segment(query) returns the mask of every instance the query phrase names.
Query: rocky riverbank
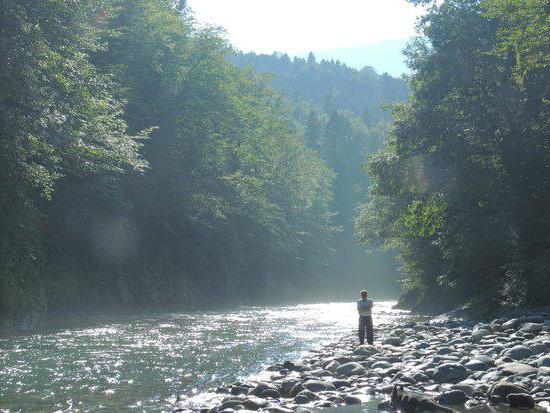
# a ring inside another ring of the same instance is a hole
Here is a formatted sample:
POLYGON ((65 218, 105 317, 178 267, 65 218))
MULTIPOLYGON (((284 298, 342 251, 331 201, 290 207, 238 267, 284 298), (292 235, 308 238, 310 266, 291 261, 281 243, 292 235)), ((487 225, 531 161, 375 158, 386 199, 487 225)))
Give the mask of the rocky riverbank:
MULTIPOLYGON (((203 411, 231 413, 237 410, 266 411, 277 413, 290 413, 297 410, 362 404, 375 397, 383 400, 377 407, 382 410, 400 409, 414 411, 414 407, 420 400, 428 402, 422 410, 436 409, 440 406, 448 406, 452 409, 478 409, 508 407, 533 408, 550 412, 550 316, 545 311, 523 315, 516 318, 501 318, 486 322, 463 321, 449 318, 426 321, 405 320, 377 326, 374 346, 358 344, 354 331, 339 341, 312 352, 301 361, 288 361, 268 367, 262 374, 260 380, 248 383, 236 382, 220 386, 216 391, 220 397, 211 405, 201 407, 203 411)), ((190 410, 181 403, 173 411, 190 410)))

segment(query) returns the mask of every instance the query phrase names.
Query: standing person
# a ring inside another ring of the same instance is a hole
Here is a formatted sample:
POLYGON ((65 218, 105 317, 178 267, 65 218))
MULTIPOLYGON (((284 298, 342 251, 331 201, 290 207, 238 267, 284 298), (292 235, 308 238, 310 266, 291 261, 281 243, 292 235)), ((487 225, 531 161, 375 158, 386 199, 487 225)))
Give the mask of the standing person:
POLYGON ((364 344, 365 332, 366 331, 368 344, 373 345, 373 328, 372 313, 373 301, 370 299, 368 299, 368 293, 366 290, 362 290, 360 294, 361 298, 357 303, 357 310, 359 314, 359 338, 360 344, 364 344))

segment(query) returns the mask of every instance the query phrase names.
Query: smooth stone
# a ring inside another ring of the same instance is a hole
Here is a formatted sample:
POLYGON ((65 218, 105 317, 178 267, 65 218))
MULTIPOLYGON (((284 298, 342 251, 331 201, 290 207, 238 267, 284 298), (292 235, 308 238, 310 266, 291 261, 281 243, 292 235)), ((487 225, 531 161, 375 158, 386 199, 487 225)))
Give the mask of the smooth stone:
POLYGON ((333 373, 336 373, 337 369, 341 366, 341 364, 335 360, 332 360, 330 363, 325 366, 325 369, 333 373))
POLYGON ((535 403, 533 397, 527 394, 522 394, 510 393, 506 398, 511 408, 535 408, 535 403))
POLYGON ((387 337, 383 342, 384 345, 399 346, 402 344, 402 340, 398 337, 387 337))
POLYGON ((498 396, 502 400, 506 399, 507 395, 515 393, 516 394, 522 393, 520 394, 528 394, 528 390, 525 388, 516 384, 507 382, 500 382, 493 385, 489 391, 489 397, 498 396))
POLYGON ((381 411, 387 411, 392 412, 396 410, 392 407, 391 402, 390 400, 385 400, 380 402, 379 402, 377 406, 377 409, 381 411))
POLYGON ((469 398, 467 394, 464 391, 456 389, 457 390, 452 390, 446 391, 442 393, 434 399, 439 403, 445 405, 461 405, 465 403, 469 398))
POLYGON ((380 349, 379 351, 375 346, 371 345, 366 344, 368 345, 361 345, 357 346, 353 352, 353 354, 361 356, 369 356, 380 353, 380 349))
POLYGON ((352 386, 350 382, 346 380, 336 380, 332 381, 333 387, 334 385, 337 389, 343 387, 348 388, 352 386))
POLYGON ((550 367, 550 355, 546 355, 542 357, 541 357, 535 361, 538 367, 550 367))
POLYGON ((467 369, 463 365, 455 363, 446 363, 439 366, 435 369, 433 377, 436 382, 441 383, 456 383, 465 379, 468 375, 467 369))
POLYGON ((267 406, 268 404, 267 400, 254 396, 248 396, 242 403, 242 404, 246 409, 253 410, 258 410, 267 406))
POLYGON ((532 333, 536 333, 534 334, 541 332, 543 329, 543 324, 537 323, 525 323, 520 329, 519 331, 521 332, 532 333))
POLYGON ((514 362, 516 363, 506 363, 500 366, 501 369, 504 374, 513 375, 518 375, 525 376, 537 373, 537 368, 531 366, 523 363, 514 362))
POLYGON ((360 364, 356 362, 351 362, 342 365, 337 369, 336 373, 339 375, 348 377, 356 375, 363 375, 366 371, 364 367, 360 364))
POLYGON ((501 354, 501 355, 509 357, 513 359, 514 360, 521 360, 532 356, 533 355, 533 351, 528 347, 523 345, 517 345, 505 351, 501 354))
POLYGON ((359 397, 347 395, 347 396, 344 397, 345 404, 348 405, 354 405, 361 404, 362 402, 362 401, 359 397))
POLYGON ((336 390, 336 388, 332 383, 324 381, 318 380, 309 380, 302 384, 304 388, 312 392, 316 392, 325 391, 336 390))
POLYGON ((466 363, 465 362, 465 367, 473 371, 487 371, 490 367, 489 365, 479 360, 473 359, 475 360, 471 360, 466 363))
POLYGON ((291 379, 287 379, 282 382, 281 385, 281 389, 283 393, 283 396, 291 396, 292 389, 293 389, 296 384, 300 383, 299 379, 292 378, 291 379))
POLYGON ((265 389, 260 395, 260 397, 265 398, 272 398, 277 399, 281 397, 281 396, 280 392, 276 389, 265 389))

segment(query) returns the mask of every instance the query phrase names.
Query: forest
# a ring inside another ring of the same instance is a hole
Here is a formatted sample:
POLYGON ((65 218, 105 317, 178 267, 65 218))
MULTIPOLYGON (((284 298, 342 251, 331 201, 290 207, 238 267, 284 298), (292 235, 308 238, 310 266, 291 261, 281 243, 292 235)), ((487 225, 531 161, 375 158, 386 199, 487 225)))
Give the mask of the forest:
POLYGON ((474 303, 490 306, 544 305, 550 303, 550 208, 550 3, 545 0, 410 0, 428 9, 418 24, 418 32, 405 51, 411 71, 410 77, 398 79, 366 67, 359 71, 337 61, 291 58, 284 54, 260 55, 235 51, 220 29, 198 24, 185 1, 159 0, 3 0, 0 20, 0 319, 3 324, 70 314, 182 309, 236 304, 273 303, 341 297, 368 279, 375 288, 397 291, 396 280, 401 277, 406 291, 400 304, 418 309, 474 303))
MULTIPOLYGON (((262 302, 306 301, 329 295, 331 282, 346 286, 346 272, 340 268, 340 279, 331 276, 338 263, 339 238, 361 251, 351 239, 354 208, 366 192, 366 176, 360 167, 365 155, 379 148, 391 117, 380 109, 388 89, 394 90, 391 99, 404 101, 408 91, 404 81, 348 68, 341 64, 298 61, 291 64, 307 78, 311 72, 320 74, 297 101, 284 97, 286 91, 264 72, 233 63, 238 56, 219 29, 198 25, 185 2, 165 0, 53 1, 46 2, 6 0, 2 5, 0 36, 0 165, 3 177, 0 186, 0 318, 4 324, 74 314, 180 309, 262 302), (341 96, 317 88, 329 75, 337 81, 345 72, 347 81, 331 88, 341 96), (344 100, 346 87, 373 92, 359 103, 352 97, 344 100)), ((284 56, 271 62, 286 63, 284 56)))
POLYGON ((394 121, 388 139, 381 150, 369 158, 366 168, 372 181, 369 196, 356 220, 356 229, 361 240, 369 249, 385 248, 396 251, 407 291, 401 304, 425 310, 466 304, 486 308, 550 305, 550 179, 550 2, 543 0, 448 0, 443 2, 414 1, 428 6, 428 12, 420 21, 417 36, 405 50, 412 73, 410 80, 411 96, 408 103, 394 106, 394 121))

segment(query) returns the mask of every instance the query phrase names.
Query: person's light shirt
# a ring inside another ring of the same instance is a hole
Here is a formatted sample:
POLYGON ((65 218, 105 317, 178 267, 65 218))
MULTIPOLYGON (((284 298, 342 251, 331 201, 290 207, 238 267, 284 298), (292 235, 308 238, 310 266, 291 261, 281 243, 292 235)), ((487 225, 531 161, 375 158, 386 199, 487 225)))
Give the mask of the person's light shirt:
POLYGON ((357 301, 357 309, 360 316, 371 316, 372 312, 373 302, 370 298, 365 300, 361 300, 357 301))

